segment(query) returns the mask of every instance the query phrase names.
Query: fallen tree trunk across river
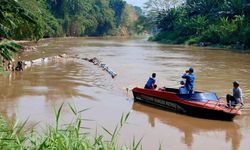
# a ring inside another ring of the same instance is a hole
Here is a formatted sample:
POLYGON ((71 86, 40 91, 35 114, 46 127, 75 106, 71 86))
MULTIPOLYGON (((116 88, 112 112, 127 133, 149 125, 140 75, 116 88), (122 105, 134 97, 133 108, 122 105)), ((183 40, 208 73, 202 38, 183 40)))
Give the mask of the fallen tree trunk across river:
POLYGON ((71 58, 81 60, 87 61, 101 68, 111 75, 112 78, 115 78, 117 75, 117 73, 112 70, 107 64, 103 63, 98 59, 96 57, 90 58, 82 58, 77 55, 73 56, 70 56, 66 54, 61 54, 59 55, 58 55, 50 57, 46 57, 33 60, 27 61, 18 61, 17 64, 15 71, 23 71, 25 67, 26 68, 32 66, 32 64, 37 64, 46 62, 51 61, 55 61, 57 60, 71 58))

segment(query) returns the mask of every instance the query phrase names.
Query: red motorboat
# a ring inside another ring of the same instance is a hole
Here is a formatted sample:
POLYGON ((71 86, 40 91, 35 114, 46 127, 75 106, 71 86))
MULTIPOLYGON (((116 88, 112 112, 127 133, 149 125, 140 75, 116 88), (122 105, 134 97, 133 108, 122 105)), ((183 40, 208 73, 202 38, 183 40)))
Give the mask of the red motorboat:
POLYGON ((164 108, 177 112, 197 117, 213 119, 220 120, 226 120, 231 121, 236 116, 241 114, 240 108, 236 107, 232 108, 228 108, 218 97, 216 93, 208 92, 200 92, 196 91, 192 94, 179 94, 179 90, 177 89, 169 88, 165 88, 165 87, 158 90, 152 90, 141 88, 137 88, 137 87, 133 89, 134 100, 138 102, 142 102, 150 104, 156 106, 164 108))

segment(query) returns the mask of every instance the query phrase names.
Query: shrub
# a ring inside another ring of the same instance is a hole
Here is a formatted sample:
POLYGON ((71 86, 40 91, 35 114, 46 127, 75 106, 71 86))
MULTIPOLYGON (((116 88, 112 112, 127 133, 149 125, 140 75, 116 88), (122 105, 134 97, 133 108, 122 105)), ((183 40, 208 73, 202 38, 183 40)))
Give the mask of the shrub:
POLYGON ((238 27, 236 23, 227 19, 228 18, 221 18, 219 22, 215 24, 210 25, 207 30, 203 32, 201 40, 206 42, 210 42, 214 44, 220 43, 221 44, 231 44, 235 42, 232 38, 237 32, 238 27))
POLYGON ((241 39, 242 44, 246 45, 245 46, 245 48, 250 48, 250 24, 248 24, 248 26, 247 24, 241 32, 239 36, 241 39))
POLYGON ((188 45, 194 45, 199 43, 200 41, 201 43, 201 38, 199 37, 193 37, 189 39, 186 41, 187 46, 188 45))

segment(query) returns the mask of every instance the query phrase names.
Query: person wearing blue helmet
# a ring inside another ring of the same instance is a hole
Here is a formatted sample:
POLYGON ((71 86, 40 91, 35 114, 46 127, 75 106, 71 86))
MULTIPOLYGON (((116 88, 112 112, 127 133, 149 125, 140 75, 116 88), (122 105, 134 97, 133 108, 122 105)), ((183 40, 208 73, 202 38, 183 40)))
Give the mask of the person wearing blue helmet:
POLYGON ((187 72, 181 77, 184 79, 186 79, 185 86, 188 91, 189 94, 192 94, 194 91, 194 83, 196 78, 194 74, 194 70, 191 66, 189 69, 190 70, 185 71, 187 72))

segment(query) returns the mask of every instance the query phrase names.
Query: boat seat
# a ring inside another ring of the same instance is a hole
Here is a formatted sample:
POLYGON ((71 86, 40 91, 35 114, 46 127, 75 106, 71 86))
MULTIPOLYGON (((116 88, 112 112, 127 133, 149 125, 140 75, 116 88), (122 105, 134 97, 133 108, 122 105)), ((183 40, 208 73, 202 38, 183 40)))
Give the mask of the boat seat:
POLYGON ((179 89, 169 88, 164 87, 164 91, 172 92, 178 94, 179 94, 179 89))

